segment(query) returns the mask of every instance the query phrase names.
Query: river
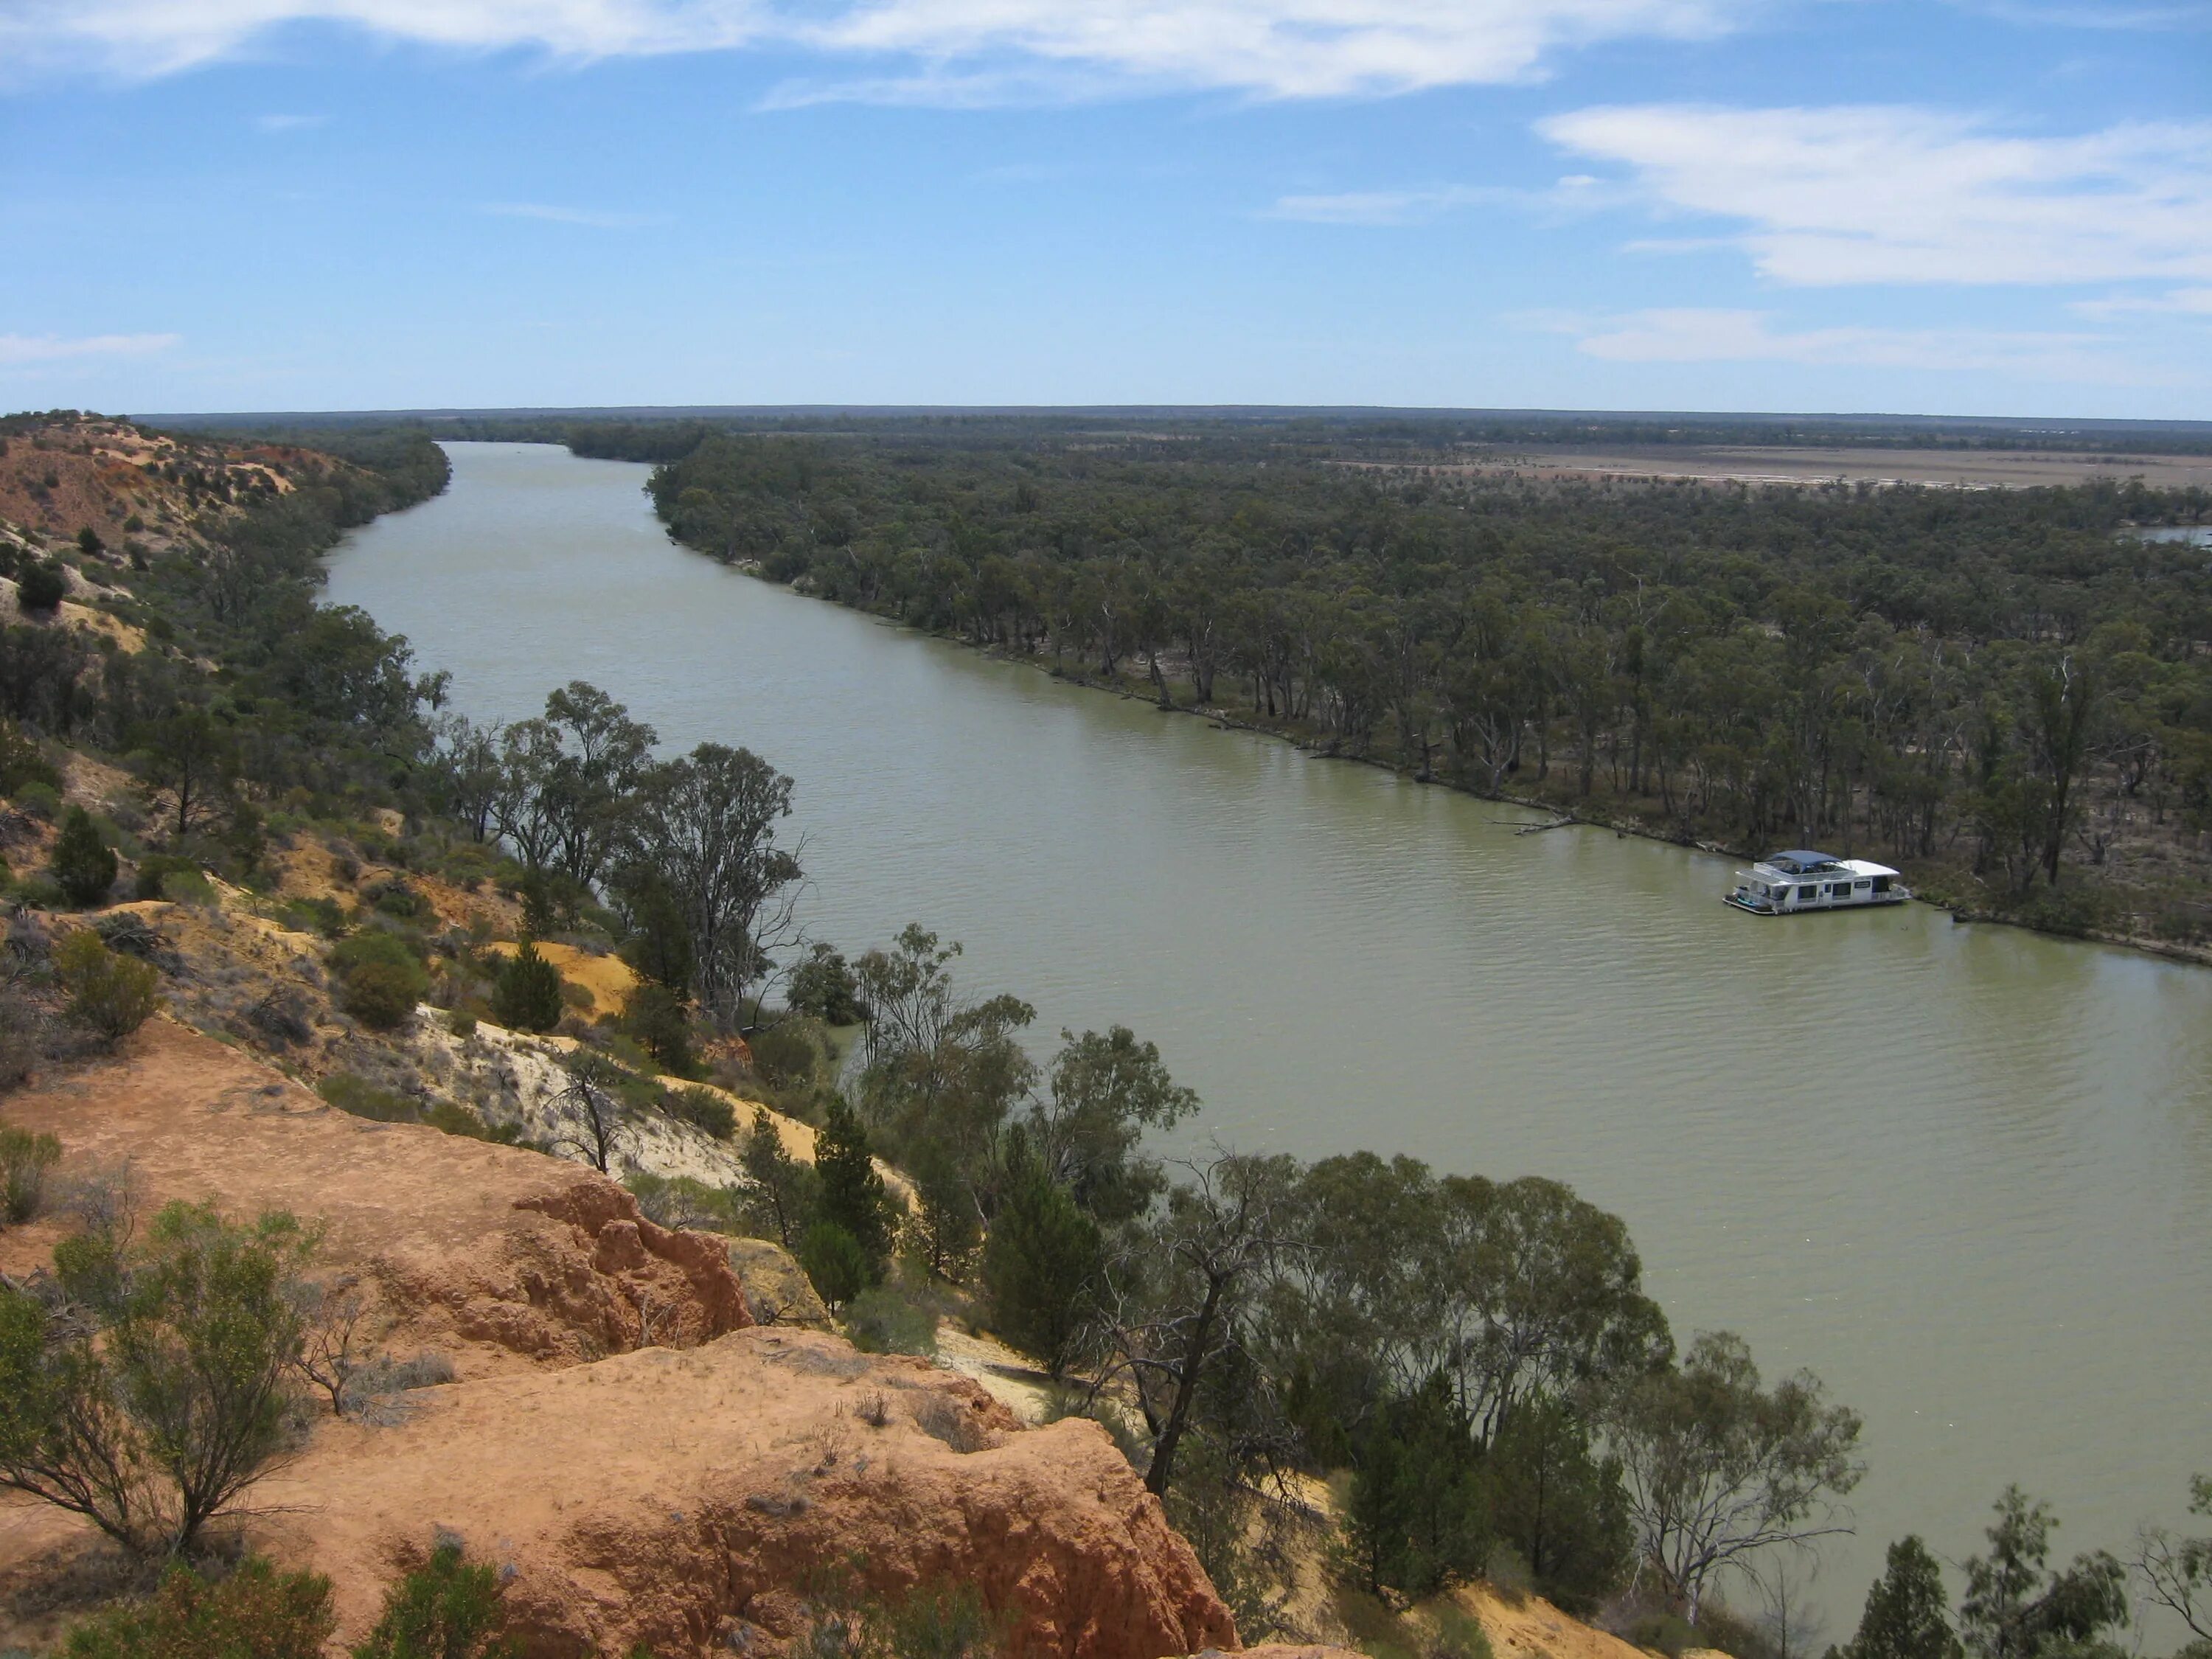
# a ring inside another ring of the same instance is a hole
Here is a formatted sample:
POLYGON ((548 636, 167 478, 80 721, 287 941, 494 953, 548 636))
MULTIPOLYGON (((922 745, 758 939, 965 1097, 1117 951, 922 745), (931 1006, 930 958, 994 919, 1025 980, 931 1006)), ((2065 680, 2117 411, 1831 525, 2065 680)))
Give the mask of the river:
POLYGON ((1587 828, 1515 836, 1526 814, 1054 680, 746 577, 667 541, 641 490, 648 469, 525 445, 455 445, 449 493, 354 533, 331 560, 330 599, 361 605, 452 676, 454 703, 480 719, 535 714, 552 685, 578 677, 608 690, 678 749, 707 738, 751 746, 794 778, 813 931, 851 951, 885 939, 911 919, 964 945, 963 983, 1033 1000, 1041 1035, 1123 1022, 1152 1040, 1206 1103, 1190 1135, 1309 1158, 1363 1146, 1496 1177, 1550 1175, 1626 1218, 1675 1330, 1741 1330, 1770 1374, 1810 1366, 1867 1419, 1856 1537, 1827 1545, 1814 1596, 1844 1640, 1886 1542, 1910 1529, 1954 1559, 1978 1549, 1990 1503, 2009 1480, 2056 1503, 2062 1551, 2124 1546, 2141 1519, 2181 1520, 2187 1475, 2212 1463, 2212 972, 1949 917, 1925 907, 1768 921, 1724 908, 1729 861, 1587 828))

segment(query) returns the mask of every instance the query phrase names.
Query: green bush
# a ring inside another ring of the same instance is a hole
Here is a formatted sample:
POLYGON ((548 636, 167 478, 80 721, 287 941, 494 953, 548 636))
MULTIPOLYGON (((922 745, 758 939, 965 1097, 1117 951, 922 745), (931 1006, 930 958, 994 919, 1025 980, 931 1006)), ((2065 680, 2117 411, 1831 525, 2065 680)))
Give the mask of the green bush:
POLYGON ((51 611, 56 609, 68 594, 68 581, 61 566, 52 561, 39 561, 24 568, 17 578, 19 603, 24 612, 51 611))
POLYGON ((733 1105, 716 1091, 702 1087, 690 1087, 672 1091, 666 1098, 666 1108, 671 1115, 699 1128, 720 1141, 732 1139, 736 1129, 736 1115, 733 1105))
POLYGON ((366 1639, 351 1650, 353 1659, 507 1659, 521 1650, 506 1634, 506 1613, 498 1571, 489 1565, 468 1564, 460 1542, 441 1536, 426 1565, 407 1574, 388 1591, 382 1615, 366 1639))
POLYGON ((35 778, 9 792, 20 809, 40 822, 52 822, 61 811, 61 800, 58 783, 50 783, 42 779, 35 778))
POLYGON ((184 1565, 172 1565, 155 1595, 144 1602, 103 1611, 76 1627, 64 1650, 67 1659, 319 1659, 336 1626, 328 1578, 309 1571, 280 1572, 263 1558, 247 1557, 226 1577, 210 1583, 184 1565))
POLYGON ((364 893, 376 911, 397 919, 412 921, 426 914, 429 908, 404 878, 395 877, 369 887, 364 893))
POLYGON ((0 1125, 0 1227, 21 1224, 33 1218, 41 1206, 46 1176, 62 1154, 57 1137, 0 1125))
POLYGON ((53 1249, 55 1281, 82 1316, 57 1329, 41 1297, 0 1282, 0 1484, 81 1516, 136 1555, 174 1558, 188 1551, 208 1522, 228 1510, 289 1443, 293 1369, 303 1336, 298 1273, 313 1239, 289 1214, 265 1214, 253 1225, 230 1224, 209 1206, 167 1205, 137 1241, 114 1227, 74 1234, 53 1249))
POLYGON ((398 935, 380 928, 365 928, 340 941, 331 951, 331 963, 344 981, 339 1004, 346 1012, 374 1029, 392 1030, 405 1023, 428 992, 428 974, 413 948, 398 935))
POLYGON ((0 719, 0 795, 15 799, 25 787, 37 784, 49 792, 58 792, 62 783, 61 775, 33 738, 21 731, 13 721, 0 719))
POLYGON ((1075 1357, 1091 1294, 1104 1272, 1104 1245, 1098 1226, 1034 1158, 1025 1158, 1013 1170, 1009 1191, 984 1244, 981 1276, 994 1328, 1003 1339, 1042 1362, 1057 1377, 1075 1357))
POLYGON ((664 986, 649 981, 641 983, 630 994, 619 1022, 621 1030, 644 1048, 665 1072, 678 1076, 693 1076, 697 1066, 692 1048, 690 1014, 683 999, 664 986))
POLYGON ((933 1355, 937 1351, 938 1317, 934 1309, 909 1298, 895 1286, 886 1284, 871 1287, 856 1295, 845 1308, 843 1321, 847 1336, 861 1352, 933 1355))
POLYGON ((345 1012, 365 1025, 375 1030, 393 1030, 407 1023, 428 988, 427 976, 418 965, 402 966, 374 962, 363 964, 346 978, 341 1005, 345 1012))
POLYGON ((87 908, 103 902, 115 882, 118 870, 117 853, 104 840, 89 814, 80 805, 69 807, 52 857, 52 872, 69 902, 77 908, 87 908))
POLYGON ((812 1080, 823 1059, 820 1024, 807 1016, 794 1016, 749 1035, 747 1039, 755 1069, 762 1079, 776 1087, 801 1086, 812 1080))
POLYGON ((353 1073, 336 1073, 321 1079, 316 1091, 326 1103, 349 1115, 375 1121, 409 1123, 417 1121, 420 1115, 414 1102, 402 1094, 380 1087, 353 1073))
POLYGON ((872 1280, 872 1265, 866 1252, 851 1233, 831 1220, 817 1219, 806 1229, 798 1253, 799 1262, 825 1305, 834 1311, 856 1297, 872 1280))
POLYGON ((54 971, 69 994, 68 1014, 112 1044, 135 1032, 160 1006, 159 975, 151 963, 114 952, 89 928, 72 933, 53 952, 54 971))
POLYGON ((139 861, 134 872, 132 888, 134 898, 139 901, 158 900, 166 896, 165 885, 171 876, 189 876, 198 880, 203 892, 208 890, 199 868, 194 860, 179 855, 164 854, 151 855, 139 861))
POLYGON ((860 1000, 858 977, 844 957, 825 943, 817 942, 793 969, 787 994, 787 1004, 793 1012, 814 1018, 829 1026, 851 1025, 867 1018, 866 1006, 860 1000))
POLYGON ((502 962, 495 975, 491 1000, 492 1016, 497 1023, 513 1030, 548 1031, 558 1024, 563 1009, 562 981, 556 967, 540 954, 532 940, 526 937, 513 955, 502 962))

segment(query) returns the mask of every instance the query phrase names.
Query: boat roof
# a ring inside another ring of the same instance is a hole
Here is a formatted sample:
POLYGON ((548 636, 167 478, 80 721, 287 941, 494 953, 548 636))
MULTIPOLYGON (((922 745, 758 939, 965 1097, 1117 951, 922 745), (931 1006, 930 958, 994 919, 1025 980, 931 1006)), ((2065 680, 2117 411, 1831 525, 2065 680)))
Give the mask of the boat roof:
POLYGON ((1765 861, 1777 867, 1796 873, 1834 865, 1840 861, 1826 853, 1806 849, 1791 849, 1771 854, 1765 861))

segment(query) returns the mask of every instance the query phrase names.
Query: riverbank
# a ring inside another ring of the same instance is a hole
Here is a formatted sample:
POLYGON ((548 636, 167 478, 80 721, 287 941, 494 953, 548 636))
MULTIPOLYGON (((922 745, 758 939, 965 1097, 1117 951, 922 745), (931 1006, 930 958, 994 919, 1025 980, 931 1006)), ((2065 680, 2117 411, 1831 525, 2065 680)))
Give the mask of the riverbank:
MULTIPOLYGON (((1157 665, 1168 694, 1164 700, 1149 672, 1127 672, 1109 679, 1065 663, 963 638, 955 632, 931 630, 811 592, 805 582, 778 582, 755 560, 722 560, 703 552, 701 556, 799 597, 855 611, 883 624, 966 649, 991 660, 1033 670, 1060 684, 1152 706, 1162 713, 1196 717, 1219 729, 1248 732, 1286 744, 1310 757, 1349 762, 1463 795, 1548 815, 1544 827, 1583 827, 1749 861, 1769 850, 1709 836, 1563 793, 1534 793, 1484 790, 1469 781, 1408 765, 1396 757, 1353 750, 1289 721, 1271 721, 1251 710, 1234 712, 1221 705, 1176 702, 1172 691, 1194 684, 1186 666, 1164 653, 1157 665)), ((2192 966, 2212 967, 2212 946, 2094 924, 2096 894, 2078 881, 2066 889, 2035 890, 2022 902, 2010 904, 1960 865, 1892 854, 1917 901, 1948 913, 1955 924, 1992 923, 2063 939, 2107 945, 2192 966)), ((1846 844, 1844 856, 1860 850, 1846 844)))

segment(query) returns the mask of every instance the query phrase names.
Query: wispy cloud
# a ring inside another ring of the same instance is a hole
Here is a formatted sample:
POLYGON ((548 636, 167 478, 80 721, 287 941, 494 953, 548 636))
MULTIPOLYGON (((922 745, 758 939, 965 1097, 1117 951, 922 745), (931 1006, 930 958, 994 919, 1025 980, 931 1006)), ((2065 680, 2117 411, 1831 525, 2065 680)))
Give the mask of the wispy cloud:
POLYGON ((2212 286, 2175 289, 2161 295, 2114 295, 2075 302, 2073 309, 2085 316, 2098 317, 2135 315, 2201 316, 2212 319, 2212 286))
POLYGON ((1508 186, 1450 185, 1317 194, 1291 194, 1279 198, 1263 216, 1323 224, 1358 226, 1401 226, 1428 222, 1459 209, 1484 205, 1504 206, 1545 216, 1563 217, 1623 204, 1633 199, 1629 191, 1589 175, 1565 176, 1549 189, 1535 190, 1508 186))
POLYGON ((1995 373, 2017 378, 2111 384, 2159 384, 2160 377, 2110 350, 2106 337, 2087 332, 1850 326, 1792 328, 1779 325, 1774 313, 1758 310, 1690 307, 1644 310, 1618 316, 1589 318, 1564 313, 1544 313, 1522 318, 1524 325, 1573 335, 1583 355, 1610 362, 1674 364, 1729 362, 1765 362, 1803 366, 1995 373))
POLYGON ((274 134, 315 129, 327 125, 330 118, 325 114, 269 113, 253 117, 253 125, 264 132, 274 134))
POLYGON ((0 368, 12 368, 89 358, 145 356, 168 349, 179 343, 179 337, 171 332, 67 337, 49 335, 0 334, 0 368))
POLYGON ((2072 4, 2062 0, 1953 0, 1968 9, 2025 27, 2141 31, 2212 27, 2212 4, 2203 0, 2187 0, 2179 3, 2123 3, 2117 0, 2079 0, 2072 4))
POLYGON ((280 28, 310 21, 348 25, 387 39, 464 50, 527 50, 572 59, 725 50, 767 41, 841 55, 910 59, 920 70, 794 88, 783 100, 978 101, 988 94, 1036 96, 1036 70, 1109 77, 1124 90, 1165 88, 1224 88, 1279 98, 1382 94, 1440 86, 1516 81, 1537 75, 1557 52, 1622 38, 1710 38, 1739 25, 1763 0, 12 0, 0 10, 0 61, 27 69, 89 67, 132 76, 161 76, 236 55, 280 28))
POLYGON ((526 203, 484 204, 481 210, 488 215, 599 229, 631 229, 669 222, 666 216, 578 209, 558 205, 526 203))
POLYGON ((1738 221, 1735 238, 1766 276, 1790 283, 1930 283, 2057 284, 2212 276, 2212 123, 2129 124, 2058 138, 2008 136, 1967 118, 1908 106, 1758 109, 1648 106, 1589 109, 1543 120, 1538 130, 1570 152, 1629 168, 1632 181, 1656 210, 1738 221))

